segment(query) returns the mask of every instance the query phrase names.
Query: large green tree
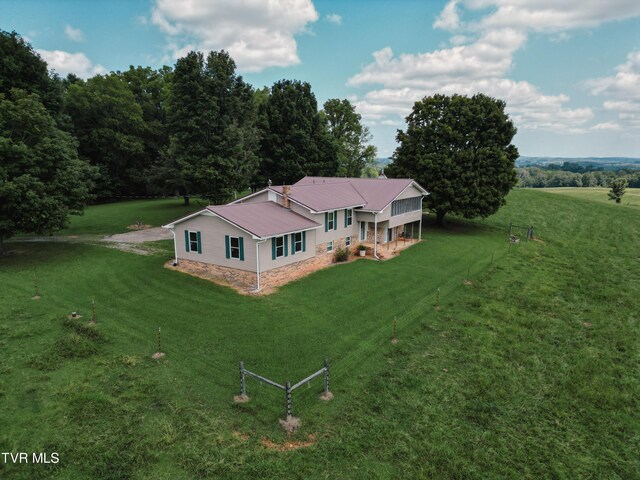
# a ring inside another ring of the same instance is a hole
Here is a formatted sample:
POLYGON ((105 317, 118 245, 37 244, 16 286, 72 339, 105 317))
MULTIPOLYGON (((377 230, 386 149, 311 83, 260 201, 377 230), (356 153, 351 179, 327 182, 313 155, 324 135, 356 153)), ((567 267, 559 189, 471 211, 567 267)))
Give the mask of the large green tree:
POLYGON ((69 214, 79 214, 90 197, 90 190, 95 171, 85 162, 78 158, 77 143, 73 137, 58 128, 52 116, 41 102, 39 96, 14 88, 7 96, 0 94, 0 170, 0 253, 4 253, 3 241, 18 233, 46 233, 65 227, 69 214))
POLYGON ((515 161, 518 157, 518 150, 511 142, 517 130, 504 110, 505 102, 477 93, 474 97, 435 95, 416 102, 410 115, 406 117, 407 131, 398 131, 397 138, 399 144, 393 156, 393 162, 385 171, 390 177, 412 177, 429 191, 425 204, 436 213, 437 221, 440 225, 448 212, 468 218, 485 217, 494 213, 504 204, 506 195, 516 183, 515 161))
POLYGON ((0 92, 8 96, 12 88, 20 89, 30 93, 37 93, 41 101, 55 118, 59 114, 62 104, 62 87, 60 79, 56 76, 49 74, 46 62, 34 51, 31 45, 15 32, 7 32, 0 30, 0 92))
POLYGON ((317 101, 308 83, 281 79, 272 86, 268 100, 261 110, 261 127, 262 131, 260 179, 263 185, 269 180, 276 184, 293 183, 306 175, 331 176, 337 174, 338 162, 335 143, 329 133, 326 117, 318 112, 317 101))
POLYGON ((330 99, 323 104, 323 111, 328 123, 328 129, 336 145, 338 164, 337 175, 347 177, 361 177, 365 170, 374 166, 377 152, 375 146, 368 144, 372 137, 368 128, 361 123, 361 115, 356 112, 353 104, 348 99, 330 99))
POLYGON ((99 167, 100 175, 96 187, 96 194, 101 197, 136 195, 145 193, 145 139, 147 128, 143 118, 143 111, 127 84, 116 73, 103 76, 98 75, 84 82, 76 82, 69 85, 66 96, 66 109, 72 120, 72 132, 79 141, 79 153, 80 157, 99 167))
POLYGON ((176 62, 168 104, 167 118, 170 141, 164 164, 164 175, 169 185, 182 191, 187 202, 189 194, 198 194, 215 203, 224 203, 236 193, 248 187, 257 167, 258 132, 255 123, 254 97, 252 87, 236 74, 235 61, 225 51, 210 52, 206 59, 198 52, 191 52, 176 62))
POLYGON ((168 145, 167 116, 167 102, 170 92, 172 69, 167 65, 155 71, 149 67, 135 67, 131 66, 128 71, 116 73, 129 88, 142 112, 142 119, 144 123, 144 129, 138 133, 143 144, 143 152, 141 160, 147 191, 154 193, 166 193, 158 181, 158 171, 163 152, 168 145))

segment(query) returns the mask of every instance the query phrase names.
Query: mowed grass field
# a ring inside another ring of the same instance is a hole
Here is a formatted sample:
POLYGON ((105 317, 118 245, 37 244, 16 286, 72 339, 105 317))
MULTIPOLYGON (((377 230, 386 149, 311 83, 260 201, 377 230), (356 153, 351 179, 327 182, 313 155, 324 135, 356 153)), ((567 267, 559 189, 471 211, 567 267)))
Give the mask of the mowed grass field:
MULTIPOLYGON (((58 452, 61 462, 49 466, 0 464, 0 478, 114 479, 261 478, 640 478, 640 294, 640 212, 637 208, 529 190, 516 190, 500 213, 482 222, 451 219, 444 229, 425 223, 424 242, 383 263, 362 260, 317 272, 265 298, 252 298, 162 267, 172 252, 170 242, 158 242, 159 254, 141 256, 99 246, 61 243, 11 243, 14 254, 0 261, 0 452, 58 452), (295 381, 320 368, 325 355, 330 359, 332 402, 320 402, 321 379, 293 392, 293 412, 302 419, 302 429, 290 438, 277 425, 285 410, 282 392, 248 379, 249 404, 233 404, 232 396, 239 393, 238 364, 280 382, 295 381), (538 241, 507 246, 508 221, 534 226, 538 241), (157 327, 161 325, 164 359, 153 362, 157 327), (92 297, 97 301, 97 327, 88 326, 92 297), (41 300, 33 301, 33 268, 37 268, 41 300), (298 441, 313 443, 297 450, 273 448, 298 441), (398 344, 390 344, 394 316, 398 325, 398 344), (80 321, 66 318, 73 309, 84 315, 80 321), (440 288, 440 309, 433 308, 440 288), (468 270, 472 285, 463 285, 468 270)), ((166 207, 159 203, 139 203, 156 217, 166 207)), ((115 233, 121 222, 104 221, 103 233, 115 233)), ((94 207, 82 219, 89 230, 94 207)), ((132 202, 120 207, 137 217, 132 202)))
MULTIPOLYGON (((565 195, 577 198, 611 204, 615 202, 609 199, 607 194, 611 189, 601 187, 577 188, 573 187, 558 187, 554 188, 544 188, 538 190, 565 195)), ((621 201, 621 205, 640 207, 640 188, 628 188, 621 201)))
POLYGON ((138 222, 154 228, 173 220, 205 208, 206 202, 195 198, 191 199, 190 206, 185 206, 181 198, 168 198, 155 200, 133 200, 124 202, 108 203, 92 206, 85 210, 85 214, 78 216, 71 216, 69 227, 56 233, 58 235, 103 235, 119 233, 130 231, 128 227, 138 222))

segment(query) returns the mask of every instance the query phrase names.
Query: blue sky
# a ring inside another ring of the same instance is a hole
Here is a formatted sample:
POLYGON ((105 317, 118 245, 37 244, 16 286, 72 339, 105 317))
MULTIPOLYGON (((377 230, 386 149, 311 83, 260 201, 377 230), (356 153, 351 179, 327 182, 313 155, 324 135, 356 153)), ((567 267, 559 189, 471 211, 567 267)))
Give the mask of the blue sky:
POLYGON ((519 130, 514 142, 524 156, 640 156, 640 3, 636 0, 509 0, 392 1, 372 0, 143 0, 95 1, 73 0, 0 0, 0 28, 24 35, 50 66, 61 74, 73 72, 86 78, 97 73, 127 69, 129 65, 169 66, 189 49, 230 51, 245 79, 258 88, 283 78, 294 78, 310 82, 320 104, 329 98, 350 98, 372 132, 380 156, 390 156, 395 148, 395 134, 417 99, 436 93, 485 93, 507 101, 507 110, 519 130))

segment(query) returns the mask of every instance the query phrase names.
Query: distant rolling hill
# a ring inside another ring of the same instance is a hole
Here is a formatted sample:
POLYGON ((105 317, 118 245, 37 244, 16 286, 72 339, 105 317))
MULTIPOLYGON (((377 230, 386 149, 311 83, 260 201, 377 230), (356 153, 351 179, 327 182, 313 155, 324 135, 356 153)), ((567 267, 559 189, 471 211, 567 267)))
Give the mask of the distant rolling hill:
POLYGON ((605 170, 616 170, 624 168, 640 169, 640 158, 626 157, 537 157, 521 156, 516 162, 516 167, 537 166, 541 167, 553 164, 574 163, 582 166, 595 165, 601 167, 605 170))

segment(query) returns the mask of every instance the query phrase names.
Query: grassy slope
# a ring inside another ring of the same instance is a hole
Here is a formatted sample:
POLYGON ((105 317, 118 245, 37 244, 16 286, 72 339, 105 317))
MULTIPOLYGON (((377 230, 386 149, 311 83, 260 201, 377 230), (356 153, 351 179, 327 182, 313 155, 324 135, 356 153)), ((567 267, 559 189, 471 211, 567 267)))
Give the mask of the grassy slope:
POLYGON ((445 230, 427 229, 427 241, 384 263, 361 261, 321 271, 266 298, 244 298, 226 289, 162 268, 166 255, 143 257, 99 247, 63 244, 16 244, 21 253, 0 262, 0 451, 59 451, 62 462, 56 468, 0 467, 1 478, 202 478, 453 478, 502 477, 631 478, 640 476, 638 407, 639 387, 638 323, 640 276, 637 266, 640 215, 636 208, 601 204, 531 191, 515 191, 503 211, 484 222, 454 222, 445 230), (259 442, 264 436, 279 442, 284 437, 274 419, 282 415, 282 397, 277 391, 249 382, 250 404, 233 406, 229 398, 237 392, 237 361, 280 382, 296 380, 320 367, 325 354, 331 359, 334 401, 328 404, 317 401, 320 381, 294 392, 294 413, 304 420, 300 438, 315 432, 319 441, 314 448, 285 453, 266 451, 259 442), (511 219, 533 225, 545 243, 519 244, 508 257, 504 225, 511 219), (91 297, 98 302, 98 334, 63 320, 73 308, 88 316, 91 297), (167 359, 157 365, 148 358, 155 349, 154 329, 161 324, 167 359), (30 301, 32 269, 38 265, 42 300, 30 301), (398 317, 400 344, 391 346, 389 338, 393 316, 398 317), (441 311, 433 310, 435 289, 441 288, 441 311), (474 286, 461 285, 470 265, 474 286), (250 435, 246 441, 233 435, 234 430, 250 435), (494 252, 494 268, 487 266, 494 252))
MULTIPOLYGON (((614 202, 609 199, 607 193, 611 190, 603 187, 575 188, 576 187, 558 187, 556 188, 544 188, 538 190, 560 194, 582 199, 612 204, 614 202)), ((640 207, 640 188, 628 188, 622 199, 622 205, 629 206, 640 207)))
POLYGON ((138 221, 151 226, 158 226, 203 208, 207 205, 193 198, 190 206, 184 206, 182 198, 169 198, 158 200, 133 200, 125 202, 101 204, 89 207, 84 215, 72 216, 69 227, 56 233, 60 235, 101 234, 106 235, 130 231, 126 228, 138 221))

